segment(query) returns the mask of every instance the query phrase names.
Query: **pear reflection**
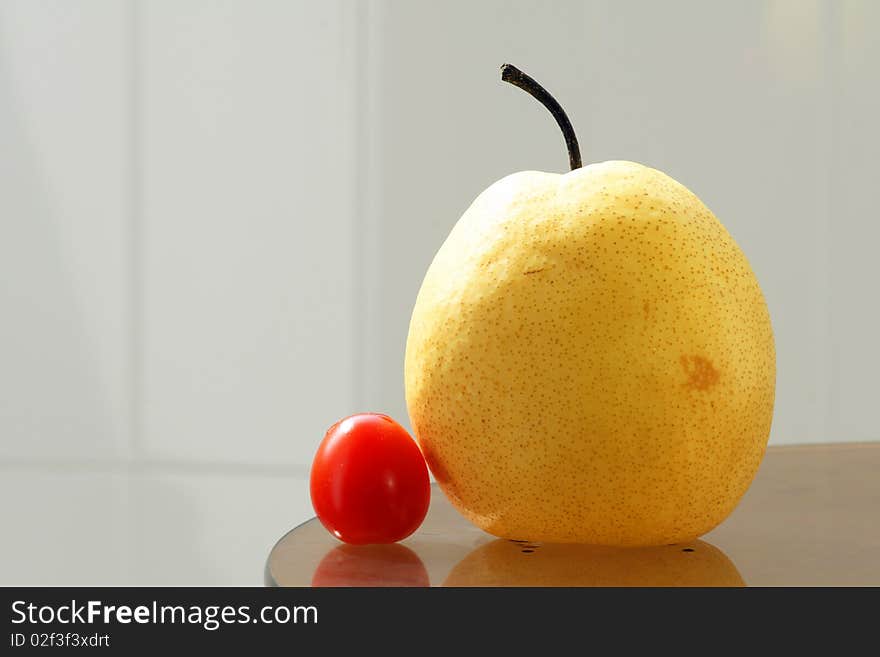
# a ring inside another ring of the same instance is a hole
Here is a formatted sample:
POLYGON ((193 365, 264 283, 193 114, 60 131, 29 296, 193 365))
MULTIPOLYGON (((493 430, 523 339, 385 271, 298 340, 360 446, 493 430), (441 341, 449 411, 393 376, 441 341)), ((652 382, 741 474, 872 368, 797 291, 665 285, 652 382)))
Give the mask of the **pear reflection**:
POLYGON ((329 551, 315 569, 312 580, 312 587, 429 587, 428 574, 422 561, 415 553, 404 545, 396 544, 354 545, 343 544, 329 551))
POLYGON ((474 550, 455 566, 443 586, 480 586, 484 587, 507 586, 532 586, 625 587, 629 586, 654 587, 739 587, 746 586, 734 563, 719 549, 703 540, 665 546, 638 548, 617 548, 570 544, 541 544, 498 539, 474 550))

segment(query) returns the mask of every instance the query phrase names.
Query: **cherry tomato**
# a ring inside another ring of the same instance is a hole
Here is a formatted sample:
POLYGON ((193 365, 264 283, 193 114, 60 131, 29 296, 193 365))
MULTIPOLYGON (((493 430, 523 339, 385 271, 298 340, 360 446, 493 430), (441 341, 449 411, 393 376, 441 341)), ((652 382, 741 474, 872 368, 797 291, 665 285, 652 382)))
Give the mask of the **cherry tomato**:
POLYGON ((371 413, 351 415, 328 429, 315 455, 310 476, 311 500, 318 519, 338 539, 351 544, 393 543, 407 537, 419 527, 427 512, 430 499, 430 487, 427 467, 419 447, 403 427, 386 415, 371 413))

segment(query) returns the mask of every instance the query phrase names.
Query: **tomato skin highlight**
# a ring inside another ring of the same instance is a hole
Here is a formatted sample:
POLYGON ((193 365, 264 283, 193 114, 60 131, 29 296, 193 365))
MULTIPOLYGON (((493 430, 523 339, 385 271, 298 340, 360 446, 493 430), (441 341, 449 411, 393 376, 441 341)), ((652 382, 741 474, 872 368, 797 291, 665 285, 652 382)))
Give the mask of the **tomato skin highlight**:
POLYGON ((343 542, 354 544, 392 543, 405 539, 420 526, 427 512, 430 500, 430 487, 427 466, 418 445, 403 427, 387 415, 372 413, 361 413, 344 418, 328 429, 315 455, 310 475, 310 490, 312 505, 319 520, 328 531, 343 542))

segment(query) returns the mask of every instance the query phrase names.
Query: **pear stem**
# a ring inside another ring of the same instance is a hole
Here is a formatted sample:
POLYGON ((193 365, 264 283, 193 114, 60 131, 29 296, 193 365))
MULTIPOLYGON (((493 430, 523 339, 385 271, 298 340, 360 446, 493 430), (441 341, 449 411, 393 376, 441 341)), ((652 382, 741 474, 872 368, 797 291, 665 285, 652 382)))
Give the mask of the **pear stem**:
POLYGON ((569 120, 563 109, 551 94, 532 78, 511 64, 504 64, 501 68, 501 79, 527 92, 547 108, 555 119, 563 134, 568 151, 571 170, 581 168, 582 164, 577 137, 569 120))

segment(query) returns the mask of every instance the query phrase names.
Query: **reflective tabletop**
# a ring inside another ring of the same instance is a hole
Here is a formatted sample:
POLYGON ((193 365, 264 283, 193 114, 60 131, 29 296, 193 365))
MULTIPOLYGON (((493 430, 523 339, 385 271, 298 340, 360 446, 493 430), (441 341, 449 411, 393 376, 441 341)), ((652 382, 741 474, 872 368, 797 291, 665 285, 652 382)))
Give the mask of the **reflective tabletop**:
POLYGON ((755 480, 733 514, 715 530, 692 542, 648 548, 612 548, 513 541, 495 538, 471 525, 451 506, 439 488, 433 484, 430 510, 420 529, 401 543, 389 545, 351 546, 338 541, 314 518, 286 533, 272 549, 264 568, 267 586, 800 586, 843 586, 880 585, 880 444, 861 444, 769 447, 755 480))

